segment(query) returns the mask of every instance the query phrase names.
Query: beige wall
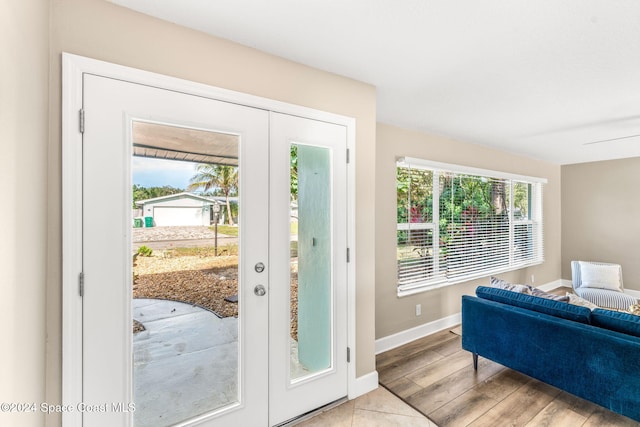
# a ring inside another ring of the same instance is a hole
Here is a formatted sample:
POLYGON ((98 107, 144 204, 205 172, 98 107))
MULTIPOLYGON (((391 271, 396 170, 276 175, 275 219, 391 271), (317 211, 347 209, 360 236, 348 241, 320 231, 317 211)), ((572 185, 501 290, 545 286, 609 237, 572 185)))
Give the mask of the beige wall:
MULTIPOLYGON (((60 401, 61 373, 61 253, 61 143, 60 139, 61 65, 60 55, 63 51, 238 91, 357 118, 356 162, 357 208, 357 314, 357 343, 356 368, 358 377, 375 370, 374 347, 374 230, 374 189, 371 183, 375 182, 375 125, 376 93, 372 86, 291 62, 131 11, 100 0, 53 0, 51 15, 51 54, 49 174, 49 206, 42 210, 48 217, 49 245, 47 332, 49 336, 47 370, 47 401, 60 401)), ((54 426, 59 422, 57 418, 50 422, 54 426)), ((37 244, 43 244, 43 239, 38 239, 37 244)))
MULTIPOLYGON (((2 183, 3 201, 0 210, 1 237, 0 242, 0 321, 2 328, 0 359, 0 402, 43 402, 45 395, 45 300, 47 184, 47 164, 48 30, 49 8, 48 0, 0 1, 0 148, 0 179, 2 183)), ((0 412, 0 426, 41 426, 45 417, 39 413, 29 414, 0 412)))
POLYGON ((570 261, 575 260, 588 260, 622 264, 624 287, 640 291, 640 258, 638 248, 640 240, 640 227, 637 220, 640 209, 640 198, 638 194, 640 187, 640 157, 625 159, 562 166, 561 172, 562 178, 562 279, 571 280, 570 261))
POLYGON ((561 228, 560 193, 560 166, 550 164, 474 145, 381 124, 377 125, 376 182, 376 339, 381 338, 460 312, 462 294, 473 294, 476 286, 480 284, 488 284, 488 278, 399 298, 396 291, 396 263, 395 252, 396 230, 396 190, 395 185, 396 157, 406 156, 525 175, 547 178, 549 183, 544 186, 543 210, 545 245, 545 264, 499 275, 500 277, 515 283, 531 283, 530 276, 535 274, 535 285, 540 285, 560 279, 560 232, 561 228), (420 317, 415 316, 415 306, 422 303, 422 313, 420 317))

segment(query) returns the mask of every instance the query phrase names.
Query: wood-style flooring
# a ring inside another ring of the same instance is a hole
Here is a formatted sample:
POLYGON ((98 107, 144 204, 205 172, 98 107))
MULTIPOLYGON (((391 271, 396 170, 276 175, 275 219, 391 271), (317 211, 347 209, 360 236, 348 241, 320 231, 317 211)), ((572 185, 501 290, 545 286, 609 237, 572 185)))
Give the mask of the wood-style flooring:
MULTIPOLYGON (((378 355, 377 362, 380 383, 426 416, 440 427, 455 426, 491 427, 502 426, 558 426, 565 427, 640 426, 637 422, 503 366, 480 357, 478 370, 474 372, 471 353, 461 349, 461 336, 445 330, 378 355)), ((571 363, 559 359, 556 363, 571 363)))

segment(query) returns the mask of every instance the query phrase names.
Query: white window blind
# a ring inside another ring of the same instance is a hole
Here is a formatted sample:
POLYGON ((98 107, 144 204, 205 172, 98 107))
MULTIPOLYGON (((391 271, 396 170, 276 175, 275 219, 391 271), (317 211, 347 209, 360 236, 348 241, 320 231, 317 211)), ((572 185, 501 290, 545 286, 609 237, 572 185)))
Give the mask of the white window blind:
POLYGON ((397 166, 397 247, 398 289, 400 295, 418 292, 429 288, 453 284, 543 262, 542 203, 542 189, 543 179, 416 160, 401 159, 397 166))

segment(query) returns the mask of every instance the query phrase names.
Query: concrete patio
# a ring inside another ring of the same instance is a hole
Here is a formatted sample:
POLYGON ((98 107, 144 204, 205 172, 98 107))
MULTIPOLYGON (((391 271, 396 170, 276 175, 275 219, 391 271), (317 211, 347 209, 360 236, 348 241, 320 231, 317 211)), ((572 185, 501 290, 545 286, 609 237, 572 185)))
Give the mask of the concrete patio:
POLYGON ((134 420, 136 427, 155 427, 168 426, 226 405, 237 400, 237 360, 238 356, 237 333, 237 317, 220 318, 210 311, 189 304, 173 301, 150 299, 133 299, 133 318, 144 325, 145 330, 134 335, 133 339, 134 387, 134 401, 136 405, 134 420))

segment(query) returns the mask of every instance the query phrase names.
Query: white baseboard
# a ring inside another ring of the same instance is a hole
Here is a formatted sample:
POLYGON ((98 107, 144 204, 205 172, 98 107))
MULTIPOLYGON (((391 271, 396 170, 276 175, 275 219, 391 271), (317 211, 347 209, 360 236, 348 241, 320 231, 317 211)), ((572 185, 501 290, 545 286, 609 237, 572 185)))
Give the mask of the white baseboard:
POLYGON ((407 343, 434 333, 457 325, 461 323, 461 313, 457 313, 419 326, 376 340, 375 345, 375 353, 378 354, 400 346, 407 343))
POLYGON ((545 291, 549 291, 554 289, 558 287, 566 286, 571 287, 572 285, 570 279, 569 281, 561 279, 556 280, 536 287, 541 290, 545 291))
POLYGON ((624 293, 632 296, 636 298, 640 298, 640 291, 627 289, 624 289, 624 293))
POLYGON ((353 384, 349 391, 348 396, 349 400, 354 399, 371 391, 375 390, 378 386, 378 374, 376 370, 372 372, 356 378, 353 384))

